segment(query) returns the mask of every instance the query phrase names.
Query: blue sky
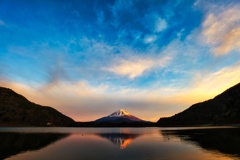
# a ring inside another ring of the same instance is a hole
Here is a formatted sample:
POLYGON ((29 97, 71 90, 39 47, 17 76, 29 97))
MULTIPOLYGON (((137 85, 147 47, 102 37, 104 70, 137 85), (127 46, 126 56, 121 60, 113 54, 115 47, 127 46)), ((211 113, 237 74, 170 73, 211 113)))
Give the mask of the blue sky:
POLYGON ((76 120, 83 121, 92 120, 117 110, 123 108, 144 119, 155 121, 164 116, 169 116, 185 109, 194 103, 211 98, 240 81, 240 23, 240 2, 236 0, 151 0, 147 1, 141 0, 70 0, 20 0, 0 0, 0 85, 11 88, 27 97, 31 101, 45 105, 50 105, 76 120))

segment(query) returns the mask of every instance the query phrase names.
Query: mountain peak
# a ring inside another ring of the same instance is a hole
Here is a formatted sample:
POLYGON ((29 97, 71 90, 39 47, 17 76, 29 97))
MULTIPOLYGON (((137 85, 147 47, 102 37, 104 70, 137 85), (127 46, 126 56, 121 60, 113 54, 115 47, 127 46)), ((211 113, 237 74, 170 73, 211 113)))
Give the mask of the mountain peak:
POLYGON ((96 120, 95 122, 111 122, 109 123, 113 122, 115 123, 122 122, 145 122, 145 121, 140 119, 140 118, 134 116, 125 110, 123 109, 119 109, 121 110, 116 111, 109 115, 96 120))
POLYGON ((132 115, 130 113, 123 109, 121 109, 119 110, 115 112, 114 112, 107 117, 119 117, 132 115))

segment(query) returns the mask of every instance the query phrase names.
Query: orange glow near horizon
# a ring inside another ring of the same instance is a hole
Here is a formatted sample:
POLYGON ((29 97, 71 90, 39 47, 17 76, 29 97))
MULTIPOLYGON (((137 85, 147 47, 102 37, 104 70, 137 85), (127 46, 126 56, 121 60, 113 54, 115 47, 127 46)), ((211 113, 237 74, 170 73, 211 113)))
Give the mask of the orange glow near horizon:
MULTIPOLYGON (((84 122, 88 121, 92 121, 102 117, 110 114, 115 111, 110 107, 114 105, 117 111, 119 108, 123 108, 122 106, 116 107, 116 101, 126 100, 128 98, 124 97, 116 98, 114 99, 105 93, 100 94, 92 96, 94 97, 98 96, 100 98, 92 98, 90 94, 86 97, 83 97, 76 95, 74 89, 73 91, 74 86, 61 86, 61 88, 51 88, 51 90, 35 89, 29 86, 17 83, 2 81, 0 81, 0 85, 4 87, 9 88, 20 94, 24 96, 29 100, 35 103, 45 106, 50 106, 56 109, 62 113, 72 118, 76 121, 84 122), (61 95, 57 91, 61 89, 61 95), (97 102, 101 103, 100 107, 97 102), (105 108, 102 111, 101 107, 105 108), (105 106, 109 106, 107 109, 105 106)), ((127 107, 123 109, 125 109, 132 114, 142 119, 151 121, 156 122, 161 117, 166 117, 171 116, 188 108, 193 104, 210 99, 214 97, 230 87, 237 83, 233 81, 229 84, 223 84, 216 87, 211 91, 207 92, 209 86, 213 83, 204 86, 203 84, 196 86, 198 87, 189 88, 168 95, 159 96, 154 94, 143 94, 136 98, 131 99, 131 95, 129 100, 138 103, 139 100, 149 106, 156 106, 152 108, 138 109, 138 105, 134 106, 135 110, 131 108, 130 112, 127 107), (167 106, 171 106, 169 110, 167 106)))
POLYGON ((124 139, 120 145, 120 149, 125 149, 133 140, 133 138, 126 138, 128 139, 124 139))

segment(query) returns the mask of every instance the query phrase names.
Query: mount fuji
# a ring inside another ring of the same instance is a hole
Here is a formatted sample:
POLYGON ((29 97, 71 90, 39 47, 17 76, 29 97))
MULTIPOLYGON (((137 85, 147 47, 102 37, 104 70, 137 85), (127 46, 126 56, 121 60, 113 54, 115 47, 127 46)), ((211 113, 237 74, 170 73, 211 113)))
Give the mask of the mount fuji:
POLYGON ((128 122, 147 122, 143 120, 135 116, 134 116, 125 110, 123 109, 121 109, 105 117, 103 117, 94 121, 94 122, 99 123, 105 122, 109 123, 113 123, 128 122))

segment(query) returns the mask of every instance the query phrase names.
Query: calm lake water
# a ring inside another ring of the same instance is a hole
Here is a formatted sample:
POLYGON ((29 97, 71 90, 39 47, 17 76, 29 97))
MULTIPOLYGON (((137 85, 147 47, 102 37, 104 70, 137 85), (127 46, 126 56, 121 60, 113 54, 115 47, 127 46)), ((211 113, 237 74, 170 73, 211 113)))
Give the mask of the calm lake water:
POLYGON ((229 127, 201 128, 117 128, 32 128, 0 128, 0 159, 15 160, 221 160, 240 159, 240 128, 229 127))

